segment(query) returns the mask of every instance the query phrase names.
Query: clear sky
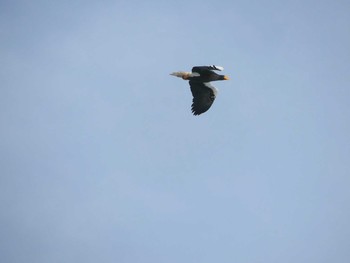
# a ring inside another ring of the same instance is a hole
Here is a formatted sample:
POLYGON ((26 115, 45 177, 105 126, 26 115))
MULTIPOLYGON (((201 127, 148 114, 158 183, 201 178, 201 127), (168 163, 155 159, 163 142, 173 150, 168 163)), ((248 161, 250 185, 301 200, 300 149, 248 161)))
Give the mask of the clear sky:
POLYGON ((349 262, 350 256, 350 73, 350 2, 345 0, 235 1, 28 1, 0 1, 0 228, 0 256, 3 263, 33 262, 38 263, 86 262, 151 263, 207 263, 211 262, 272 263, 349 262), (190 70, 193 65, 220 65, 232 80, 213 83, 220 91, 210 111, 195 118, 190 111, 192 97, 187 82, 169 75, 173 71, 190 70))

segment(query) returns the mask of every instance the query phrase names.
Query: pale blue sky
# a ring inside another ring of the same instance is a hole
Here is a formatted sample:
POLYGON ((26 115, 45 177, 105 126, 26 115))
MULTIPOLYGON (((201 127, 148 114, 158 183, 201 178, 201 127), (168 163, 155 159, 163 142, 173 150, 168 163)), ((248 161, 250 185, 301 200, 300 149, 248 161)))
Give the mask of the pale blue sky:
POLYGON ((0 2, 0 121, 0 198, 1 212, 0 256, 3 263, 33 262, 38 263, 84 262, 153 263, 207 263, 211 262, 272 263, 349 262, 350 254, 350 157, 350 15, 350 3, 346 1, 150 1, 14 1, 0 2), (190 70, 193 65, 223 65, 230 81, 213 83, 220 90, 213 107, 205 114, 195 117, 190 113, 191 95, 187 82, 168 75, 173 71, 190 70))

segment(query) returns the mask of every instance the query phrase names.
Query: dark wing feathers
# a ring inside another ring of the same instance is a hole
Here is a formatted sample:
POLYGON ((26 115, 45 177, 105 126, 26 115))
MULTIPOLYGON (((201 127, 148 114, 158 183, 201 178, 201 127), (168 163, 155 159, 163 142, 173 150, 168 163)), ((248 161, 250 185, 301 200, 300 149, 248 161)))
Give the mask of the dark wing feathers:
POLYGON ((203 83, 201 82, 191 81, 189 82, 193 98, 192 111, 194 115, 198 115, 203 113, 207 111, 211 106, 213 103, 215 99, 215 95, 214 91, 203 83))
POLYGON ((221 71, 223 68, 218 66, 212 65, 210 66, 196 66, 192 68, 192 72, 202 73, 203 72, 208 71, 217 70, 221 71))

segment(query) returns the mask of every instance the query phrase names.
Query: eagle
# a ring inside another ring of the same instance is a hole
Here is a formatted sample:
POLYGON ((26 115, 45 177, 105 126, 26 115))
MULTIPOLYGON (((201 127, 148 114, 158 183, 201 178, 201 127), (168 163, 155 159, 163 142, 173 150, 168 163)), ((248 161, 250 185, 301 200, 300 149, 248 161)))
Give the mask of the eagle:
POLYGON ((215 87, 211 85, 210 81, 227 80, 230 78, 224 75, 220 75, 214 72, 214 70, 221 71, 225 68, 219 66, 212 65, 208 66, 195 66, 192 68, 192 72, 186 72, 182 71, 174 72, 169 75, 180 77, 185 80, 189 80, 190 87, 193 97, 192 104, 191 108, 193 115, 199 115, 209 110, 215 99, 218 91, 215 87))

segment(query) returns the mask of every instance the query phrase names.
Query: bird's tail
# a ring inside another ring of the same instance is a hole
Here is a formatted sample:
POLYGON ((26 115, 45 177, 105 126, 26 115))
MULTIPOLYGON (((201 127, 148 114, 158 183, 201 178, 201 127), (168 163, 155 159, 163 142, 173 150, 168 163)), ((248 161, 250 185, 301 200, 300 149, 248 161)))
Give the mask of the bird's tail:
POLYGON ((178 77, 185 79, 188 79, 189 76, 190 78, 191 72, 177 71, 179 72, 174 72, 170 74, 170 75, 178 77))

